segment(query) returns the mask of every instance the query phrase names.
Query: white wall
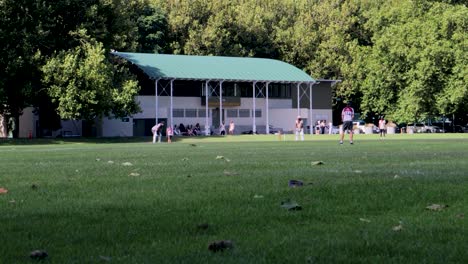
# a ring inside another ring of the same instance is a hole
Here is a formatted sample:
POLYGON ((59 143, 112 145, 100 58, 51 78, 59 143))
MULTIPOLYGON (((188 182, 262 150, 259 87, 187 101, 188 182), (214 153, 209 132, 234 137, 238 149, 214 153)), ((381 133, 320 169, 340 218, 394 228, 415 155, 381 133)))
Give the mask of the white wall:
MULTIPOLYGON (((134 115, 133 118, 155 118, 155 96, 138 96, 137 99, 143 112, 134 115)), ((201 106, 201 99, 198 97, 173 97, 173 109, 198 109, 205 110, 205 106, 201 106)), ((170 103, 170 97, 166 96, 159 96, 158 101, 159 108, 158 115, 159 118, 167 118, 169 123, 170 103)), ((198 123, 204 128, 206 120, 205 116, 200 117, 173 117, 173 125, 182 123, 185 125, 194 125, 198 123)), ((256 118, 256 126, 266 126, 266 100, 263 98, 256 98, 255 103, 255 108, 261 110, 262 114, 261 118, 256 118)), ((290 108, 292 104, 292 99, 269 99, 269 109, 278 109, 290 108)), ((226 124, 233 120, 237 126, 248 126, 251 128, 253 122, 251 117, 247 118, 242 117, 232 118, 226 116, 226 124)), ((235 107, 223 107, 223 109, 253 109, 253 98, 241 98, 241 106, 235 107)), ((212 108, 208 108, 208 125, 212 127, 212 117, 211 112, 212 108)))
MULTIPOLYGON (((298 115, 297 109, 287 108, 289 109, 270 109, 270 125, 276 128, 280 128, 287 132, 291 132, 294 128, 296 119, 298 115)), ((304 124, 305 127, 312 125, 313 126, 317 120, 321 120, 323 119, 327 120, 327 123, 332 121, 332 110, 316 109, 312 109, 312 121, 311 123, 310 113, 309 109, 301 108, 299 114, 305 121, 304 124)), ((307 131, 308 134, 311 131, 307 131)))
POLYGON ((18 137, 23 138, 28 138, 30 132, 32 135, 32 137, 36 137, 35 124, 36 120, 38 120, 38 118, 33 112, 34 108, 32 107, 28 107, 23 110, 23 114, 19 117, 19 132, 18 137))
POLYGON ((82 136, 82 121, 80 120, 63 120, 61 121, 61 125, 62 127, 61 132, 63 136, 82 136))
POLYGON ((104 118, 102 121, 102 136, 105 137, 129 137, 133 136, 133 123, 131 118, 129 118, 129 122, 123 122, 122 119, 114 119, 104 118))
MULTIPOLYGON (((292 104, 292 99, 269 99, 269 124, 276 128, 280 128, 287 132, 293 130, 295 120, 298 114, 297 109, 292 104)), ((131 117, 130 122, 125 123, 120 120, 111 120, 107 119, 103 120, 103 136, 133 136, 133 123, 131 117)), ((155 96, 138 96, 137 99, 139 101, 142 112, 134 115, 133 118, 142 119, 155 118, 155 96)), ((329 122, 332 121, 332 110, 318 109, 313 109, 312 118, 309 117, 310 113, 309 109, 302 108, 299 113, 305 121, 305 126, 313 125, 318 120, 325 119, 329 122)), ((202 106, 200 97, 173 97, 173 109, 194 109, 205 110, 205 106, 202 106)), ((228 117, 225 111, 226 128, 231 120, 236 124, 236 133, 240 133, 244 131, 252 130, 253 122, 252 117, 228 117)), ((255 108, 261 110, 261 117, 255 119, 257 131, 264 132, 266 124, 266 102, 265 98, 255 98, 255 108)), ((158 101, 159 109, 158 114, 158 118, 167 118, 169 124, 170 112, 170 96, 159 96, 158 101)), ((206 120, 205 116, 200 116, 196 117, 173 117, 173 125, 182 123, 185 125, 194 125, 198 122, 204 130, 206 120)), ((222 109, 247 109, 251 110, 253 107, 253 98, 241 98, 241 106, 224 108, 222 109)), ((212 108, 208 108, 208 125, 216 132, 218 128, 212 127, 212 108)))
MULTIPOLYGON (((38 115, 33 113, 34 107, 28 107, 23 110, 23 114, 19 118, 19 138, 28 138, 31 132, 31 137, 37 137, 36 123, 39 119, 38 115)), ((52 132, 51 137, 64 136, 82 136, 82 120, 61 120, 61 126, 62 128, 52 132)))

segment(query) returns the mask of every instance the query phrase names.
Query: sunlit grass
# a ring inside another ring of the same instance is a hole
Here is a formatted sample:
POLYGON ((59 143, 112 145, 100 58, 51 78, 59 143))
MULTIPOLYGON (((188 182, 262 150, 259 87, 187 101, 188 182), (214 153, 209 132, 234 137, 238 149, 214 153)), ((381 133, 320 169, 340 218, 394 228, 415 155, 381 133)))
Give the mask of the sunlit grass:
POLYGON ((47 263, 334 263, 338 262, 395 263, 427 263, 466 262, 468 235, 465 216, 468 208, 468 164, 468 137, 463 134, 439 135, 391 135, 383 141, 376 135, 357 135, 353 146, 346 143, 340 146, 336 135, 308 136, 304 142, 293 142, 293 135, 286 135, 286 142, 274 135, 179 139, 173 144, 150 144, 146 138, 126 143, 116 139, 33 142, 3 142, 0 146, 0 187, 9 191, 0 195, 0 232, 3 242, 0 251, 0 263, 15 263, 30 262, 29 253, 37 249, 48 251, 47 263), (218 240, 233 240, 234 248, 215 253, 208 251, 208 244, 218 240), (287 199, 297 202, 303 210, 289 211, 279 205, 287 199), (432 204, 449 205, 441 211, 432 211, 425 208, 432 204), (303 187, 290 188, 287 182, 292 179, 303 181, 303 187), (312 165, 313 161, 322 161, 324 165, 312 165))

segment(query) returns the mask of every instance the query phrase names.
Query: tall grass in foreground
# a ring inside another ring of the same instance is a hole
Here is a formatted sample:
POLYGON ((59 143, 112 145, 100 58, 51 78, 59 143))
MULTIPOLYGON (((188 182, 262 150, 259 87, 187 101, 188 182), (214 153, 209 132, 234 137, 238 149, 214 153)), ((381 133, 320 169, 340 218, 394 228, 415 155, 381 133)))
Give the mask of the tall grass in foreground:
POLYGON ((219 138, 191 138, 171 144, 127 143, 100 144, 94 141, 51 144, 16 145, 12 142, 0 146, 0 187, 9 191, 0 195, 0 263, 28 263, 31 250, 42 249, 48 253, 45 263, 325 263, 468 263, 468 233, 466 216, 468 212, 468 137, 461 135, 416 135, 409 137, 396 135, 384 141, 372 136, 357 136, 355 145, 338 145, 336 136, 311 137, 305 142, 279 141, 273 136, 246 136, 219 138), (233 240, 233 249, 214 253, 208 250, 208 244, 217 240, 233 240), (279 205, 288 199, 298 203, 303 210, 289 211, 279 205), (287 186, 290 179, 303 181, 304 186, 294 188, 287 186), (425 209, 432 204, 449 205, 439 211, 425 209), (324 165, 312 165, 313 161, 322 161, 324 165))

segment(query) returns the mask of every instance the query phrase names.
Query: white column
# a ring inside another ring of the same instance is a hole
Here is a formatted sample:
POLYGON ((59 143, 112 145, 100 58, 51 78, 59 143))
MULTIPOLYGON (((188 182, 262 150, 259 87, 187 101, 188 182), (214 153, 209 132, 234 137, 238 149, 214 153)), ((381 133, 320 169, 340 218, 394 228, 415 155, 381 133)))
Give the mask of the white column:
POLYGON ((159 123, 158 122, 159 109, 158 98, 158 83, 160 79, 156 79, 158 80, 155 80, 155 124, 159 123))
POLYGON ((256 95, 256 82, 253 82, 253 112, 252 110, 253 115, 253 119, 252 130, 255 135, 256 132, 256 99, 255 101, 256 95))
POLYGON ((300 83, 298 83, 297 86, 297 115, 300 115, 300 83))
POLYGON ((170 85, 170 112, 169 119, 170 117, 170 122, 169 122, 171 127, 173 127, 173 84, 174 80, 175 79, 171 80, 170 85))
POLYGON ((223 81, 220 81, 219 86, 220 86, 219 91, 219 96, 220 94, 219 99, 220 97, 219 102, 219 110, 220 126, 223 122, 222 123, 223 112, 222 95, 222 87, 223 81))
POLYGON ((314 84, 315 83, 310 83, 309 86, 309 122, 310 134, 313 135, 313 127, 312 129, 313 124, 312 107, 312 88, 314 84))
POLYGON ((270 133, 269 124, 269 82, 267 82, 266 85, 266 102, 265 100, 266 106, 266 134, 268 135, 270 133))
POLYGON ((209 81, 206 81, 205 86, 205 109, 206 113, 205 120, 205 134, 206 136, 210 135, 209 122, 208 117, 209 119, 208 110, 208 85, 209 81))

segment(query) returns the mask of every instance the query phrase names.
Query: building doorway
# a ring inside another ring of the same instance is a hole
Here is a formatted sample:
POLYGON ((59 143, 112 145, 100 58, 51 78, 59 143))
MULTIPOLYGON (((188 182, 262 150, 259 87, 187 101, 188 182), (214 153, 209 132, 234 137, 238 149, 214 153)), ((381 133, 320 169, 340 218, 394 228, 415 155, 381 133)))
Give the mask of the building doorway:
POLYGON ((221 112, 219 108, 214 108, 216 109, 212 109, 212 130, 217 132, 218 133, 219 133, 220 121, 220 114, 225 125, 225 109, 221 109, 223 110, 221 112))
MULTIPOLYGON (((155 120, 156 119, 153 118, 149 119, 133 119, 133 136, 141 136, 139 137, 146 136, 152 136, 151 128, 155 125, 155 120)), ((158 122, 164 122, 165 124, 162 129, 162 133, 164 137, 166 133, 167 118, 160 118, 159 117, 158 122)))

